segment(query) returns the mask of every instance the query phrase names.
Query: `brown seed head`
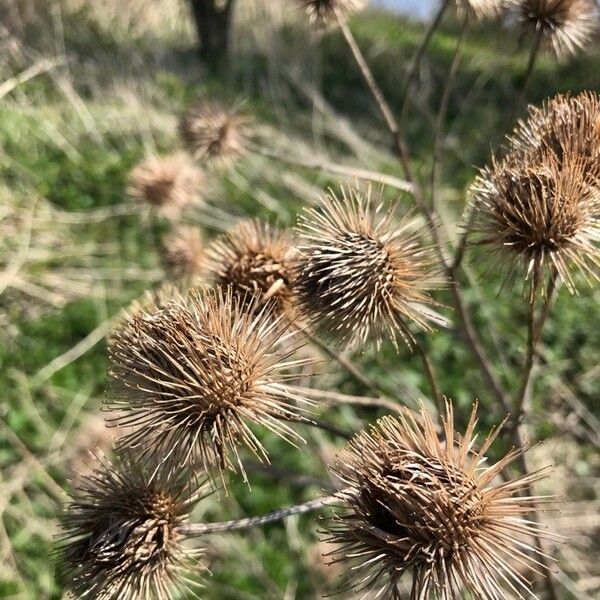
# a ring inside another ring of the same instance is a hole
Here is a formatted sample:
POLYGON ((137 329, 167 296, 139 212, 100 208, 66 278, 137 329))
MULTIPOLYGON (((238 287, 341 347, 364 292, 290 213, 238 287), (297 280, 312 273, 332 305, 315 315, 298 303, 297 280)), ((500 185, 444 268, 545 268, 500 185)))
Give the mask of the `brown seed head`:
POLYGON ((170 233, 165 239, 163 247, 163 258, 166 270, 170 277, 177 279, 193 279, 200 275, 203 269, 204 263, 204 246, 201 233, 198 228, 189 226, 179 226, 170 233))
POLYGON ((184 116, 180 125, 181 134, 191 153, 195 158, 206 163, 217 164, 229 164, 246 152, 248 119, 233 109, 227 109, 210 100, 206 100, 191 108, 184 116))
POLYGON ((198 551, 185 551, 181 544, 182 540, 176 529, 187 517, 193 505, 200 497, 200 491, 173 470, 168 462, 143 462, 131 454, 121 455, 114 464, 106 460, 99 461, 93 473, 82 478, 71 495, 71 500, 62 518, 62 532, 59 536, 57 547, 59 561, 68 587, 75 597, 106 600, 129 600, 138 599, 165 600, 172 597, 175 591, 189 589, 190 580, 185 574, 197 569, 198 551))
POLYGON ((249 301, 256 296, 275 305, 277 314, 285 314, 292 319, 295 315, 294 302, 290 286, 292 266, 291 242, 287 234, 259 221, 249 220, 242 222, 230 232, 221 236, 207 249, 208 267, 210 275, 217 285, 224 287, 230 286, 233 293, 249 301))
POLYGON ((326 194, 315 208, 307 209, 299 220, 301 242, 298 253, 294 285, 304 312, 324 327, 328 333, 338 336, 345 342, 364 344, 371 337, 379 343, 383 337, 389 337, 395 345, 399 334, 410 345, 412 338, 408 324, 413 323, 421 329, 430 330, 430 312, 425 305, 433 303, 427 291, 439 285, 438 273, 432 249, 420 244, 421 232, 408 232, 410 224, 406 216, 400 223, 394 223, 392 210, 384 211, 383 205, 372 205, 370 194, 343 188, 339 197, 332 191, 326 194))
POLYGON ((508 150, 527 156, 542 157, 547 150, 553 151, 561 165, 578 156, 584 163, 584 175, 592 183, 600 179, 600 98, 596 93, 587 91, 574 96, 559 94, 546 102, 541 108, 530 106, 528 118, 519 122, 509 139, 508 150))
POLYGON ((110 406, 122 413, 114 419, 117 425, 135 427, 134 431, 121 439, 124 447, 142 446, 149 453, 176 454, 182 464, 203 464, 208 470, 215 462, 219 473, 226 469, 236 470, 237 463, 245 477, 237 448, 243 444, 260 459, 268 460, 266 452, 249 425, 258 425, 274 432, 288 441, 302 439, 286 422, 301 420, 302 408, 296 405, 309 402, 289 391, 285 384, 293 377, 289 370, 303 364, 303 360, 287 360, 296 348, 294 332, 289 330, 283 320, 274 318, 268 306, 248 312, 244 300, 233 295, 231 290, 192 290, 183 296, 177 293, 146 310, 140 305, 110 339, 109 352, 112 365, 110 374, 115 384, 115 399, 110 406))
POLYGON ((346 512, 334 517, 328 526, 329 540, 340 545, 334 553, 336 561, 351 561, 354 565, 351 585, 362 590, 371 590, 369 597, 400 600, 399 581, 408 569, 412 572, 411 600, 441 599, 450 600, 462 598, 461 591, 466 588, 476 600, 502 600, 506 597, 505 585, 518 593, 530 591, 528 583, 509 562, 513 559, 537 571, 536 547, 527 540, 539 527, 526 517, 541 500, 519 495, 531 482, 542 478, 545 473, 539 472, 508 481, 496 482, 499 473, 519 455, 515 449, 494 465, 484 466, 485 455, 499 431, 491 432, 478 451, 474 449, 476 417, 474 408, 464 436, 455 433, 452 408, 447 404, 443 435, 439 436, 431 415, 423 409, 419 416, 407 410, 399 418, 384 417, 368 432, 359 433, 340 453, 333 469, 346 488, 337 494, 346 512))
POLYGON ((516 18, 522 28, 523 34, 533 36, 540 35, 542 41, 551 45, 558 57, 563 57, 569 54, 574 54, 589 42, 597 26, 597 8, 593 0, 508 0, 509 8, 516 18))
POLYGON ((468 11, 470 15, 471 15, 478 19, 491 18, 498 16, 501 13, 504 6, 503 1, 505 0, 454 0, 454 4, 459 11, 468 11))
POLYGON ((151 157, 145 160, 133 169, 129 177, 127 193, 132 200, 142 203, 165 218, 176 218, 184 208, 200 200, 200 194, 204 179, 202 171, 195 167, 183 152, 163 157, 151 157))
POLYGON ((493 258, 509 266, 511 271, 520 265, 528 277, 533 273, 537 278, 544 270, 557 273, 572 292, 576 288, 571 273, 577 269, 589 280, 598 280, 600 273, 600 190, 597 179, 592 186, 588 180, 585 160, 573 155, 566 155, 560 159, 551 151, 546 151, 539 157, 528 158, 518 155, 509 157, 483 170, 474 185, 472 207, 473 212, 472 228, 476 242, 490 248, 493 258))
POLYGON ((345 18, 351 14, 364 8, 365 4, 365 0, 298 0, 300 5, 305 11, 311 22, 320 27, 328 27, 336 24, 338 17, 345 18))

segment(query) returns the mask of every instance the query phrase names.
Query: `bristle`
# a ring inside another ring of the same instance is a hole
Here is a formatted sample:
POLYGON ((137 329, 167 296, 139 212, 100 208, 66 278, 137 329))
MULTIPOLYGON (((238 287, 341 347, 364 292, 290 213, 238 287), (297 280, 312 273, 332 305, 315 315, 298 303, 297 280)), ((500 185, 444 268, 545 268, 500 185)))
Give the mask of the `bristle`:
POLYGON ((185 226, 179 226, 170 233, 165 239, 163 246, 163 260, 167 274, 173 279, 179 280, 184 279, 192 280, 201 275, 204 265, 204 246, 201 233, 197 227, 185 226))
POLYGON ((319 27, 329 27, 336 24, 338 18, 345 18, 351 14, 364 8, 365 4, 365 0, 298 0, 300 6, 306 13, 312 23, 319 27))

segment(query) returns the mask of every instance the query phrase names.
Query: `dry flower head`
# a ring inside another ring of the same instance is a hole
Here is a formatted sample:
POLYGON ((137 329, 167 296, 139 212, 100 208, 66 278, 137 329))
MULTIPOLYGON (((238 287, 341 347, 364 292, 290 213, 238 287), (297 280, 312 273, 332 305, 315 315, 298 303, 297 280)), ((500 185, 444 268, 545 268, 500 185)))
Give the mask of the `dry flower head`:
POLYGON ((351 14, 364 8, 365 4, 365 0, 299 0, 299 4, 304 10, 308 16, 311 22, 320 27, 329 27, 335 25, 339 18, 345 18, 351 14))
POLYGON ((454 4, 459 11, 468 11, 469 15, 473 15, 476 19, 492 18, 498 16, 502 11, 504 4, 503 5, 504 0, 454 0, 454 4))
POLYGON ((200 496, 199 489, 173 470, 168 462, 144 462, 132 454, 119 456, 115 462, 98 459, 94 471, 79 480, 61 521, 62 531, 58 538, 57 550, 66 584, 75 597, 106 600, 124 600, 142 598, 152 600, 168 600, 177 591, 189 590, 192 582, 186 574, 198 569, 199 552, 184 549, 177 528, 188 516, 191 509, 200 496))
POLYGON ((556 55, 561 58, 569 54, 574 54, 585 47, 590 40, 597 27, 598 20, 597 6, 593 0, 509 0, 508 4, 525 34, 529 35, 551 45, 556 55))
POLYGON ((559 94, 548 100, 541 107, 529 106, 527 119, 521 120, 517 125, 509 138, 508 151, 519 153, 523 155, 541 157, 548 149, 553 152, 561 164, 565 161, 577 157, 584 161, 584 176, 593 183, 600 178, 600 97, 594 92, 586 91, 576 95, 559 94))
POLYGON ((299 221, 300 240, 294 285, 304 312, 310 316, 330 334, 352 344, 363 344, 372 338, 378 343, 384 338, 390 338, 395 345, 399 336, 410 344, 413 338, 409 328, 409 322, 424 330, 429 330, 433 314, 427 305, 434 304, 428 291, 439 286, 439 271, 432 248, 421 243, 422 230, 410 231, 411 223, 407 216, 396 224, 392 209, 385 209, 383 204, 373 204, 370 191, 366 194, 356 189, 341 188, 341 195, 337 195, 331 190, 322 197, 316 207, 305 210, 299 221))
POLYGON ((231 287, 233 293, 256 304, 255 297, 274 304, 277 314, 285 314, 291 318, 295 317, 295 303, 290 285, 292 276, 292 245, 288 235, 265 223, 255 220, 247 220, 240 223, 231 231, 217 238, 207 250, 207 262, 209 275, 217 285, 223 287, 231 287))
POLYGON ((158 306, 139 307, 112 336, 109 348, 115 392, 111 407, 121 412, 113 421, 120 426, 131 426, 135 429, 120 440, 123 447, 142 447, 146 452, 176 455, 181 464, 200 464, 208 470, 215 466, 222 479, 224 469, 236 470, 237 465, 245 476, 238 449, 242 444, 262 460, 269 460, 266 451, 250 425, 262 426, 290 442, 302 439, 288 423, 302 419, 304 399, 291 391, 285 384, 294 377, 293 370, 307 361, 291 357, 297 348, 295 332, 290 330, 284 320, 272 317, 270 305, 248 312, 245 299, 233 295, 230 289, 192 290, 183 295, 172 291, 172 297, 162 299, 158 306))
POLYGON ((167 273, 174 279, 187 279, 191 280, 201 275, 204 267, 204 262, 205 256, 204 249, 204 245, 201 232, 197 227, 187 226, 179 226, 167 235, 164 241, 163 248, 163 259, 167 273))
POLYGON ((578 271, 590 282, 600 278, 600 189, 597 180, 590 183, 585 160, 574 154, 569 154, 560 158, 547 149, 540 157, 511 156, 483 170, 473 186, 473 209, 472 231, 475 235, 475 242, 488 248, 492 259, 500 258, 501 262, 508 265, 511 276, 515 270, 525 272, 526 279, 538 280, 545 271, 549 274, 556 272, 571 291, 575 291, 574 271, 578 271))
POLYGON ((226 165, 230 164, 246 152, 248 128, 248 119, 235 108, 227 108, 211 100, 205 100, 189 109, 182 119, 180 126, 181 135, 192 155, 197 159, 205 163, 221 165, 226 165))
POLYGON ((464 597, 460 593, 466 589, 476 600, 505 600, 507 587, 520 599, 529 593, 529 583, 520 573, 516 565, 539 571, 538 551, 530 540, 540 527, 527 517, 542 500, 519 494, 527 491, 530 484, 544 477, 544 470, 504 482, 498 478, 502 470, 518 457, 519 451, 513 450, 495 464, 485 465, 485 455, 498 433, 498 429, 491 432, 476 451, 476 410, 474 406, 465 434, 460 435, 455 431, 452 407, 447 403, 442 435, 438 435, 434 421, 424 408, 419 415, 406 410, 398 417, 383 417, 368 431, 358 433, 340 453, 333 469, 345 488, 337 494, 345 510, 329 522, 328 539, 340 546, 334 552, 335 560, 353 564, 351 586, 366 593, 364 597, 399 600, 404 597, 397 586, 407 571, 412 572, 411 600, 453 600, 464 597))
POLYGON ((165 218, 176 218, 184 208, 199 201, 204 178, 202 171, 195 166, 184 153, 178 153, 162 157, 149 157, 135 167, 130 174, 127 189, 128 196, 136 202, 140 203, 165 218))

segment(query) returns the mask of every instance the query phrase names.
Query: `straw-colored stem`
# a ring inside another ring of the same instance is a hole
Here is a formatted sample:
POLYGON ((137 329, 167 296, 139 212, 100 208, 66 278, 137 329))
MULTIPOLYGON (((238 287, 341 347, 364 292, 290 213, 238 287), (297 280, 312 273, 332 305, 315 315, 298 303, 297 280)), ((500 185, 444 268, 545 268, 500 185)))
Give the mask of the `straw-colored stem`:
POLYGON ((338 498, 334 496, 327 496, 290 507, 279 509, 264 515, 233 520, 224 522, 202 523, 186 523, 178 527, 177 532, 181 535, 191 537, 248 529, 280 521, 291 516, 313 512, 322 508, 339 502, 338 498))
POLYGON ((440 415, 443 414, 444 404, 434 367, 426 350, 419 340, 415 339, 413 342, 412 347, 421 360, 423 368, 423 370, 428 381, 433 400, 440 415))

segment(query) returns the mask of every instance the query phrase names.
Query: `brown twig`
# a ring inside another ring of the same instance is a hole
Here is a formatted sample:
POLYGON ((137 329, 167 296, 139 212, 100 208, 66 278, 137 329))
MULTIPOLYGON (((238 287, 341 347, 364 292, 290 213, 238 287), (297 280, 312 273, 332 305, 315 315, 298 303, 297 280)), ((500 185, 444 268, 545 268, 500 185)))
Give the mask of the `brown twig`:
POLYGON ((426 350, 422 344, 416 338, 413 341, 412 347, 421 360, 424 372, 428 381, 432 396, 432 398, 440 415, 442 415, 444 411, 444 404, 434 367, 426 350))
POLYGON ((192 537, 225 532, 248 529, 280 521, 291 516, 315 511, 327 506, 334 504, 339 501, 337 497, 333 496, 327 496, 290 507, 279 509, 264 515, 233 520, 224 522, 204 523, 187 523, 179 526, 177 530, 180 535, 192 537))

